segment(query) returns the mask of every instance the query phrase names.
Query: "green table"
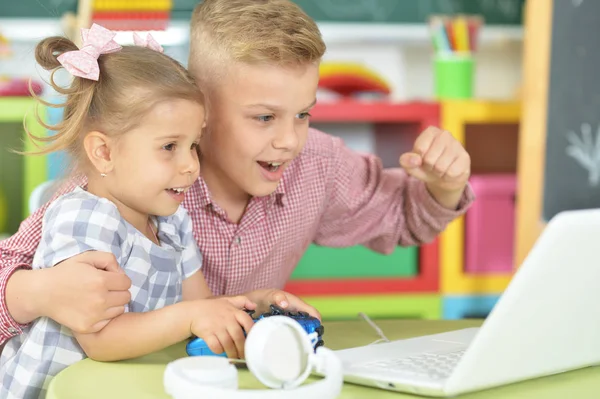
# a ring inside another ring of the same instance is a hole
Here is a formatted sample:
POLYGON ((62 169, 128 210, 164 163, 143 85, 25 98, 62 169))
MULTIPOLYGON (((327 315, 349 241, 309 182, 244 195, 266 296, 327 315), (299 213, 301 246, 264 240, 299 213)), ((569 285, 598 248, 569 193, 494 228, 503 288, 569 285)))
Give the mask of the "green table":
MULTIPOLYGON (((163 391, 162 379, 166 363, 185 355, 184 344, 178 344, 162 351, 134 360, 111 363, 101 363, 86 359, 66 369, 54 378, 49 388, 48 399, 93 399, 98 398, 107 399, 134 398, 138 399, 151 398, 169 398, 163 391)), ((600 397, 600 368, 588 368, 575 371, 537 379, 461 396, 461 398, 484 399, 533 399, 537 398, 550 399, 583 399, 600 397)), ((430 334, 481 325, 481 321, 470 320, 446 321, 387 320, 377 322, 389 339, 401 339, 419 335, 430 334)), ((378 338, 373 329, 364 321, 325 322, 325 338, 326 346, 332 349, 341 349, 354 346, 369 344, 378 338)), ((345 384, 340 398, 364 398, 391 399, 416 398, 412 395, 392 392, 349 384, 345 384)), ((246 370, 240 370, 240 388, 257 389, 264 387, 246 370)))

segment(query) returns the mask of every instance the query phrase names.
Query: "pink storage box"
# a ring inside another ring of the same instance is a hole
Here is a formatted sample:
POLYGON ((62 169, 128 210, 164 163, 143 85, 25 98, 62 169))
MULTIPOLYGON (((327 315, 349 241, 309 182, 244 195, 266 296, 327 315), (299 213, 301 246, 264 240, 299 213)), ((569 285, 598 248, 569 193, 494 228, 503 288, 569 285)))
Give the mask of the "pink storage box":
POLYGON ((516 176, 512 174, 493 174, 471 176, 470 183, 476 196, 476 200, 465 216, 465 273, 511 273, 513 269, 515 214, 516 176))

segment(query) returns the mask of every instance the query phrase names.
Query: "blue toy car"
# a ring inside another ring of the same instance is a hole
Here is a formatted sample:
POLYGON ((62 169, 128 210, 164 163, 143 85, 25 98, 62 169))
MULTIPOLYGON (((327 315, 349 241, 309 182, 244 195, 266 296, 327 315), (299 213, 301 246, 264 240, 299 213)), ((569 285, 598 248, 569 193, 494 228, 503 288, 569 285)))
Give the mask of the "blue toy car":
MULTIPOLYGON (((308 334, 316 332, 318 336, 318 339, 314 346, 315 351, 319 347, 325 345, 322 337, 324 333, 324 326, 322 326, 319 320, 309 315, 305 312, 293 312, 285 311, 281 308, 275 305, 270 305, 271 311, 268 313, 263 313, 258 317, 252 319, 256 322, 264 318, 276 315, 282 315, 290 317, 298 322, 308 334)), ((216 356, 227 357, 226 353, 216 354, 212 352, 202 338, 193 337, 186 346, 186 351, 189 356, 216 356)), ((252 316, 255 311, 247 311, 248 314, 252 316)))

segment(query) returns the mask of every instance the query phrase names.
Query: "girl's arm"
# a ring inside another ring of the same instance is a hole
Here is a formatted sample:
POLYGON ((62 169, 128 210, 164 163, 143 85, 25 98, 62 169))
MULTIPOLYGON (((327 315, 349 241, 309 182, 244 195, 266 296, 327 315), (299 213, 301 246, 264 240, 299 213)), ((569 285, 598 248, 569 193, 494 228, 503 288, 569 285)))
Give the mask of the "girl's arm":
POLYGON ((203 257, 198 246, 193 234, 193 224, 185 208, 180 207, 173 216, 173 221, 178 227, 183 248, 181 259, 181 268, 183 276, 182 291, 182 297, 183 301, 206 299, 212 297, 213 295, 206 281, 202 272, 203 257))
POLYGON ((111 321, 99 332, 87 334, 73 334, 88 357, 98 361, 113 361, 139 357, 160 350, 184 340, 191 336, 192 315, 198 313, 194 308, 197 302, 186 301, 148 312, 138 313, 131 312, 122 314, 111 321))
POLYGON ((115 361, 137 357, 157 351, 186 339, 193 334, 204 339, 211 350, 215 353, 227 352, 228 357, 233 358, 243 357, 245 339, 243 331, 250 331, 254 323, 250 317, 241 309, 253 307, 253 303, 243 296, 226 298, 185 301, 156 310, 142 313, 126 313, 115 318, 99 332, 90 334, 74 334, 76 338, 88 357, 100 361, 115 361))
POLYGON ((202 299, 206 299, 214 296, 213 295, 205 279, 201 270, 198 271, 183 281, 182 288, 183 301, 188 301, 202 299))

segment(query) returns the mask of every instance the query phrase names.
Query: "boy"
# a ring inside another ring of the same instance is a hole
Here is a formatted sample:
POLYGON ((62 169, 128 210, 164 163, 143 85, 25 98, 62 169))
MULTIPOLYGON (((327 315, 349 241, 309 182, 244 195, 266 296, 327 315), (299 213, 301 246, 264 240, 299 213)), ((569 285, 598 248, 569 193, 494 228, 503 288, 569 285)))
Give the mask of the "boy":
MULTIPOLYGON (((309 244, 341 247, 361 244, 381 253, 391 253, 397 245, 416 245, 433 240, 451 220, 463 214, 474 199, 467 182, 470 172, 470 158, 464 149, 449 133, 433 127, 423 132, 415 142, 413 151, 400 156, 400 168, 384 170, 376 157, 358 154, 345 147, 340 140, 308 127, 309 112, 316 100, 319 62, 326 49, 316 24, 290 0, 205 0, 195 10, 192 16, 189 67, 207 96, 208 122, 200 146, 201 177, 187 194, 184 204, 193 220, 194 234, 204 258, 203 272, 214 295, 230 295, 270 287, 282 288, 309 244)), ((127 291, 129 283, 110 254, 86 253, 50 269, 26 272, 39 241, 42 208, 25 221, 16 235, 0 244, 0 343, 19 333, 23 325, 40 316, 48 316, 78 332, 96 332, 122 311, 129 298, 127 291)), ((295 307, 306 306, 294 295, 273 291, 281 305, 295 307)))

